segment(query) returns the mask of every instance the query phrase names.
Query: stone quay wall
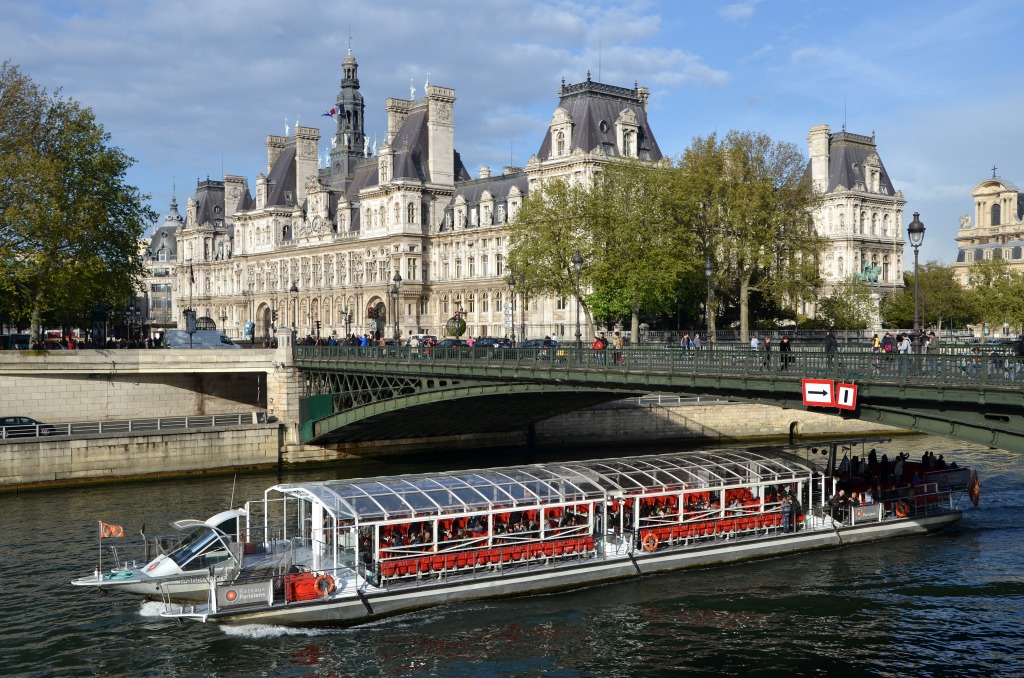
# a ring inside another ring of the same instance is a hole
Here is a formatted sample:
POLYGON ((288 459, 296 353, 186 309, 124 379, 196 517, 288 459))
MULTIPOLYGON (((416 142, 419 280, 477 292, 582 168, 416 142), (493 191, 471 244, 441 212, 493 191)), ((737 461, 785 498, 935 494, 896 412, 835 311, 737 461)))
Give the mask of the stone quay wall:
POLYGON ((278 466, 281 446, 281 428, 277 423, 239 427, 224 427, 150 435, 89 436, 81 438, 56 437, 0 444, 0 491, 57 486, 92 480, 100 481, 278 466))
POLYGON ((716 401, 683 402, 676 404, 672 399, 661 405, 644 399, 638 404, 634 401, 622 401, 562 415, 538 423, 535 427, 535 443, 541 447, 626 443, 666 443, 679 440, 704 440, 721 443, 737 440, 754 440, 794 436, 863 435, 881 434, 888 435, 902 431, 893 427, 806 410, 788 409, 752 403, 716 401))

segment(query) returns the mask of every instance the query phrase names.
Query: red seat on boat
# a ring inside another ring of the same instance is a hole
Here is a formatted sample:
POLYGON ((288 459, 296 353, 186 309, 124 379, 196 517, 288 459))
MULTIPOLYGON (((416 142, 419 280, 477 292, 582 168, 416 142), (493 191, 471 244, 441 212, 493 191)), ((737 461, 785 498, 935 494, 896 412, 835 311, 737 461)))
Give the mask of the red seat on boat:
POLYGON ((381 563, 381 569, 383 577, 391 577, 395 576, 396 567, 394 563, 389 561, 385 561, 381 563))
POLYGON ((436 556, 432 558, 431 563, 433 571, 440 571, 444 569, 444 557, 440 556, 436 556))
POLYGON ((511 560, 516 561, 523 559, 524 548, 519 546, 515 546, 510 549, 511 553, 511 560))
POLYGON ((586 538, 586 546, 587 550, 594 550, 594 539, 592 536, 586 538))
POLYGON ((465 567, 470 564, 471 555, 463 552, 456 555, 456 565, 461 568, 465 567))
POLYGON ((499 563, 501 558, 500 549, 491 549, 489 552, 489 559, 490 563, 495 564, 499 563))
POLYGON ((564 551, 564 543, 561 541, 556 541, 553 545, 555 555, 562 555, 564 551))
POLYGON ((455 566, 458 561, 456 558, 454 553, 451 553, 444 557, 444 568, 447 570, 454 570, 455 566))
POLYGON ((554 552, 554 548, 551 542, 545 542, 543 545, 543 554, 547 557, 551 557, 554 552))
POLYGON ((576 540, 571 539, 565 541, 563 547, 564 553, 569 554, 575 553, 576 549, 576 540))

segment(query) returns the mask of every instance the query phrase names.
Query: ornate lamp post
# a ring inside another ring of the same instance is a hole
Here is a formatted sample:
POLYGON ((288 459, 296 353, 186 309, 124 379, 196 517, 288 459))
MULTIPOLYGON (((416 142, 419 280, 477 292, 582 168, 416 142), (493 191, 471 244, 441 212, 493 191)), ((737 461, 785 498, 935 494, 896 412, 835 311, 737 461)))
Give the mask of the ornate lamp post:
POLYGON ((290 287, 289 292, 292 301, 293 311, 293 334, 297 333, 297 298, 299 290, 295 281, 293 281, 290 287))
POLYGON ((913 328, 915 337, 915 342, 920 327, 919 316, 919 248, 923 242, 925 227, 919 218, 919 212, 913 214, 914 219, 908 226, 907 230, 910 242, 914 250, 914 324, 913 328))
POLYGON ((399 316, 398 301, 400 286, 402 279, 400 273, 396 272, 393 278, 393 284, 391 288, 392 306, 392 312, 394 316, 393 331, 393 335, 396 342, 400 339, 399 316))
POLYGON ((514 275, 510 274, 507 281, 509 291, 510 307, 511 312, 510 316, 511 336, 512 344, 514 348, 516 342, 515 325, 515 294, 516 280, 514 275))
POLYGON ((572 268, 575 274, 576 320, 576 331, 575 335, 577 352, 579 353, 582 349, 580 315, 580 288, 579 284, 580 274, 583 263, 583 258, 578 249, 576 249, 571 259, 572 268))
POLYGON ((707 284, 707 288, 705 310, 707 330, 706 343, 709 349, 711 348, 712 336, 711 307, 712 305, 711 280, 713 271, 712 262, 709 255, 706 259, 704 269, 707 284))

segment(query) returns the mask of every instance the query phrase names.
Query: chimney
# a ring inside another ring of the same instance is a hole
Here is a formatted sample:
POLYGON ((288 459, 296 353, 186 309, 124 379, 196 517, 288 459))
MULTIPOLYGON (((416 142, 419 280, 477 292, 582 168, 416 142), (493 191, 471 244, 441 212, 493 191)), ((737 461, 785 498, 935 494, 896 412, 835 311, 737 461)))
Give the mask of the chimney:
POLYGON ((807 138, 811 168, 811 174, 812 184, 818 193, 823 193, 828 189, 829 167, 829 147, 830 127, 825 124, 812 127, 807 138))

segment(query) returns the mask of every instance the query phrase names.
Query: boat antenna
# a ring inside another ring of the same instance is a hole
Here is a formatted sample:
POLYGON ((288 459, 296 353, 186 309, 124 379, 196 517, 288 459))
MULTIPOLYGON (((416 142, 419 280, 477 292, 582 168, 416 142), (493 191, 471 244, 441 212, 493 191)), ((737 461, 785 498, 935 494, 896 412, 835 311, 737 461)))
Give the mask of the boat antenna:
POLYGON ((230 511, 234 506, 234 502, 235 488, 237 480, 237 473, 233 478, 231 498, 228 508, 230 511))

